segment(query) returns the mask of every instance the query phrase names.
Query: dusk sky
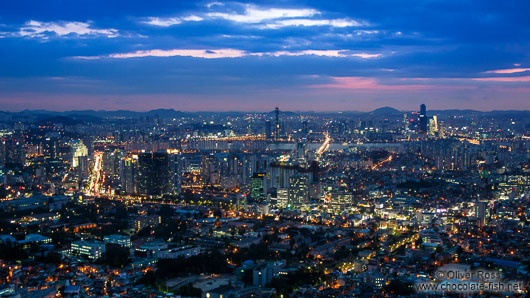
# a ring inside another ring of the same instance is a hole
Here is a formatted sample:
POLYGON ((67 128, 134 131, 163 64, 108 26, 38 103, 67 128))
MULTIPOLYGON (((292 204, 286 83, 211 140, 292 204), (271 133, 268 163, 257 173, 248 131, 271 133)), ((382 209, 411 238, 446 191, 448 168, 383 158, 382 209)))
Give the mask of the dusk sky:
POLYGON ((422 102, 430 109, 466 109, 487 110, 530 109, 530 0, 505 1, 467 0, 375 1, 265 1, 243 2, 208 1, 116 1, 112 0, 40 1, 5 0, 0 2, 0 110, 17 111, 26 109, 69 110, 93 109, 111 110, 124 109, 142 111, 160 108, 171 108, 184 111, 269 111, 278 105, 282 110, 303 111, 368 111, 385 105, 402 110, 417 110, 422 102))

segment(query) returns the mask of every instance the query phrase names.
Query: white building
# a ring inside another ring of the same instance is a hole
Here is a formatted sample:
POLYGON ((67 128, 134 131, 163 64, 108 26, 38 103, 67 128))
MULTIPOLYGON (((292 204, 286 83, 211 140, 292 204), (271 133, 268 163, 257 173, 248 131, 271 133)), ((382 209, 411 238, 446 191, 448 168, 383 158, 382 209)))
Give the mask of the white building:
POLYGON ((105 244, 101 242, 93 241, 90 242, 86 241, 77 241, 71 243, 71 253, 78 256, 82 256, 86 257, 91 260, 95 260, 100 259, 105 252, 105 244))
POLYGON ((189 258, 189 257, 199 255, 201 251, 199 247, 195 247, 185 246, 184 247, 172 248, 161 250, 157 252, 157 258, 160 259, 175 259, 180 257, 189 258))
POLYGON ((110 235, 104 236, 104 242, 110 244, 115 244, 119 245, 123 247, 129 248, 132 246, 131 241, 129 236, 116 234, 114 234, 110 235))
POLYGON ((88 151, 87 147, 80 141, 76 141, 71 143, 71 147, 73 152, 72 167, 74 168, 78 167, 79 163, 78 158, 80 157, 84 157, 88 156, 88 151))
POLYGON ((282 262, 267 262, 260 265, 253 270, 253 285, 257 287, 264 287, 274 279, 278 276, 280 268, 285 264, 282 262))

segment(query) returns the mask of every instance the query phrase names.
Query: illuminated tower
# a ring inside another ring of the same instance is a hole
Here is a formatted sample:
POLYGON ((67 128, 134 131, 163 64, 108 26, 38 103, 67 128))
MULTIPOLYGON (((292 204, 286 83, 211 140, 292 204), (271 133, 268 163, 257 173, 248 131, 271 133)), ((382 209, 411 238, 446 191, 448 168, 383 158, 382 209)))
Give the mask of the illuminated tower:
POLYGON ((275 141, 278 141, 279 139, 280 131, 279 114, 279 109, 277 106, 275 109, 275 120, 274 135, 275 141))
POLYGON ((433 117, 429 119, 428 130, 428 134, 432 136, 433 136, 438 132, 438 128, 437 117, 435 114, 433 117))

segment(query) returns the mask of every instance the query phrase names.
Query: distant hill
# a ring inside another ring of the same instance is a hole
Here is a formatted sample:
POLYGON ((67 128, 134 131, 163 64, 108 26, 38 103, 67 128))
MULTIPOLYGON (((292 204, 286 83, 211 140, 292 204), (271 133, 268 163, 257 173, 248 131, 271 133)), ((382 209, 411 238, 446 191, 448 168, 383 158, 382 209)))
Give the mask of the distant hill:
POLYGON ((394 108, 390 107, 383 107, 376 109, 371 112, 373 114, 383 115, 390 114, 401 114, 402 112, 394 108))
POLYGON ((48 118, 40 121, 39 124, 62 124, 66 126, 69 126, 79 124, 82 122, 72 118, 63 116, 53 116, 55 117, 48 118))
POLYGON ((158 109, 145 112, 141 112, 124 110, 109 111, 99 110, 75 110, 62 112, 42 110, 26 110, 19 112, 9 113, 11 112, 4 112, 5 116, 10 115, 13 119, 22 118, 29 118, 36 121, 40 121, 55 117, 67 117, 75 120, 89 122, 101 121, 102 119, 109 118, 137 118, 146 117, 173 118, 178 118, 191 115, 189 113, 185 113, 180 111, 176 111, 172 109, 158 109))
POLYGON ((145 112, 140 112, 124 110, 110 111, 97 111, 91 110, 73 111, 63 112, 66 114, 86 115, 99 117, 106 118, 117 118, 115 117, 124 118, 130 118, 153 117, 157 116, 160 118, 177 118, 186 115, 185 113, 171 109, 158 109, 145 112))
MULTIPOLYGON (((184 112, 171 109, 157 109, 149 111, 143 112, 124 110, 109 111, 101 110, 74 110, 61 112, 42 110, 24 110, 20 112, 8 112, 0 111, 0 121, 21 121, 25 122, 29 121, 38 122, 56 117, 66 117, 76 121, 87 122, 100 122, 106 119, 114 119, 118 118, 133 119, 157 117, 161 119, 174 119, 185 117, 193 117, 198 115, 207 116, 238 116, 250 113, 261 114, 269 118, 274 118, 275 114, 275 110, 268 112, 252 112, 232 111, 214 112, 210 111, 198 112, 184 112)), ((332 112, 298 111, 296 112, 280 110, 280 117, 296 117, 302 115, 312 115, 326 117, 363 117, 375 115, 394 118, 399 117, 406 111, 400 111, 391 107, 381 107, 370 112, 348 111, 332 112)), ((496 110, 487 112, 472 110, 427 110, 427 116, 437 115, 442 116, 487 116, 520 119, 530 118, 530 111, 526 110, 496 110)))

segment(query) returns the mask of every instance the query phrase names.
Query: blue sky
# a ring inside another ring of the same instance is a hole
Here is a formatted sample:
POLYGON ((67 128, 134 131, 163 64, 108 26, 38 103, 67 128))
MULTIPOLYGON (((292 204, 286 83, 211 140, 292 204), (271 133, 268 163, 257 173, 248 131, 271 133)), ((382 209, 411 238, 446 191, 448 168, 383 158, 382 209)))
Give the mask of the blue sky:
POLYGON ((423 102, 431 109, 530 109, 530 1, 445 0, 401 1, 265 1, 243 2, 208 1, 65 1, 0 1, 0 103, 3 110, 43 109, 56 110, 89 109, 126 109, 142 111, 158 108, 172 108, 185 111, 224 110, 269 111, 277 105, 286 110, 340 111, 345 110, 367 111, 383 106, 390 106, 403 110, 413 110, 423 102))

